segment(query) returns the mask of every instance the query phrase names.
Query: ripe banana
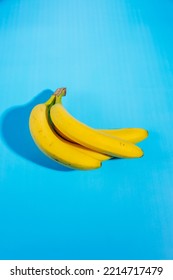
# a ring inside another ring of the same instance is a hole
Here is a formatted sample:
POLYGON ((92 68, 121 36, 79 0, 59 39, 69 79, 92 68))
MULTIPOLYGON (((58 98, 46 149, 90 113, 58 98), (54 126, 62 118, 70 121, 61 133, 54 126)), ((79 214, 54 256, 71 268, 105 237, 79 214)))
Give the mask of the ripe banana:
POLYGON ((140 128, 123 128, 119 129, 99 129, 97 130, 107 134, 118 137, 118 138, 122 138, 122 139, 130 142, 135 144, 141 141, 142 141, 148 137, 148 131, 144 129, 140 128))
POLYGON ((87 148, 95 151, 101 153, 105 154, 109 156, 123 158, 138 158, 143 156, 143 152, 140 148, 129 142, 117 137, 108 135, 104 132, 99 131, 92 128, 79 121, 69 114, 62 104, 62 97, 66 94, 66 90, 64 88, 56 90, 54 94, 56 96, 55 100, 55 104, 52 105, 50 109, 50 117, 53 124, 59 134, 66 137, 79 144, 87 148))
POLYGON ((83 149, 74 144, 69 142, 65 140, 60 136, 56 134, 52 128, 50 123, 49 112, 50 107, 54 104, 55 100, 55 95, 52 95, 48 101, 43 104, 39 104, 34 107, 30 113, 29 124, 30 131, 34 141, 41 151, 51 158, 60 163, 71 168, 83 170, 89 170, 98 168, 101 166, 101 162, 95 158, 89 155, 93 153, 90 150, 87 155, 87 149, 83 154, 83 149))
MULTIPOLYGON (((148 131, 142 128, 122 128, 120 129, 95 129, 97 130, 107 134, 113 136, 117 137, 135 144, 142 141, 148 137, 148 131)), ((71 139, 68 139, 68 137, 64 135, 62 133, 60 134, 64 136, 62 137, 68 140, 69 141, 73 142, 72 141, 71 139)), ((55 129, 56 131, 56 126, 55 129)))
MULTIPOLYGON (((144 140, 144 139, 148 137, 148 131, 144 129, 140 128, 123 128, 119 129, 97 129, 97 130, 105 133, 112 136, 116 136, 117 137, 135 144, 136 143, 137 143, 144 140)), ((105 154, 104 154, 88 149, 83 146, 77 144, 79 149, 80 148, 82 152, 86 153, 91 156, 101 161, 106 161, 113 157, 105 154)), ((73 143, 76 143, 74 142, 66 136, 61 133, 61 136, 65 139, 73 143)), ((56 127, 54 127, 57 132, 56 127)))

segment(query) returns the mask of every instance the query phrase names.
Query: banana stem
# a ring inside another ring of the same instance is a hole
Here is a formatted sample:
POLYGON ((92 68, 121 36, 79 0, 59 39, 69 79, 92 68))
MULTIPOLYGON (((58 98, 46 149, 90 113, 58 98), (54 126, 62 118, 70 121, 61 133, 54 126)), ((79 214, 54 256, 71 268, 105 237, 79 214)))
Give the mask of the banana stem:
POLYGON ((54 93, 55 99, 55 103, 61 103, 61 101, 62 97, 66 95, 66 88, 58 88, 54 93))
POLYGON ((47 107, 51 105, 55 100, 55 96, 54 95, 50 95, 52 96, 45 102, 45 104, 47 107))

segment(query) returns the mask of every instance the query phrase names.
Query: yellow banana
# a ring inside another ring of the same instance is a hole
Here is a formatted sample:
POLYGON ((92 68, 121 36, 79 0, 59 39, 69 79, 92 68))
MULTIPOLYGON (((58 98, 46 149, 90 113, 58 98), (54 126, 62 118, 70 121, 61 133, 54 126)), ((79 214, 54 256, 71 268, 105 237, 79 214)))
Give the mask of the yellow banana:
POLYGON ((123 128, 119 129, 97 129, 97 130, 110 135, 115 136, 124 140, 134 143, 134 144, 139 142, 142 141, 148 137, 148 131, 144 129, 140 128, 123 128))
POLYGON ((95 169, 101 167, 101 162, 95 158, 90 156, 92 153, 92 151, 87 153, 87 148, 85 153, 81 152, 83 151, 82 146, 81 148, 76 145, 65 140, 60 136, 55 133, 50 124, 49 109, 55 101, 55 95, 52 95, 48 101, 43 104, 39 104, 34 107, 31 112, 29 120, 29 125, 30 131, 34 141, 41 151, 51 158, 68 167, 76 169, 85 170, 95 169))
MULTIPOLYGON (((95 129, 97 130, 107 134, 113 136, 117 137, 135 144, 142 141, 148 137, 148 131, 146 129, 140 128, 122 128, 118 129, 95 129)), ((61 135, 66 139, 69 141, 74 142, 66 136, 61 132, 61 135)), ((56 128, 55 129, 56 131, 56 128)))
MULTIPOLYGON (((112 136, 115 136, 135 144, 135 143, 142 141, 148 137, 148 131, 144 129, 140 128, 123 128, 119 129, 97 129, 97 130, 112 136)), ((82 152, 86 153, 91 156, 101 161, 105 161, 108 160, 113 157, 111 156, 94 151, 86 148, 80 145, 76 144, 80 149, 81 147, 82 152)), ((65 139, 72 142, 72 143, 76 143, 70 139, 61 132, 61 136, 65 139)), ((56 127, 54 127, 57 132, 56 127)))
POLYGON ((103 132, 94 129, 77 120, 71 115, 67 111, 62 104, 62 96, 66 95, 66 90, 63 88, 57 90, 54 94, 56 97, 55 104, 51 106, 50 110, 50 114, 51 120, 54 126, 60 135, 65 136, 75 142, 87 148, 95 151, 101 153, 105 154, 109 156, 124 158, 138 158, 143 156, 143 152, 140 148, 129 142, 114 136, 111 136, 103 132))

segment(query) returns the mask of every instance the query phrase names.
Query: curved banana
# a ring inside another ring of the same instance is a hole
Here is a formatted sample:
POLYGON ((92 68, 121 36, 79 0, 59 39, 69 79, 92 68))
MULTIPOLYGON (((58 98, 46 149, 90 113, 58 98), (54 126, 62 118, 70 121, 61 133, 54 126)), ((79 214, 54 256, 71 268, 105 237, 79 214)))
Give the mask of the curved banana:
MULTIPOLYGON (((142 141, 147 138, 149 133, 148 132, 146 129, 140 128, 121 128, 119 129, 95 129, 97 130, 107 134, 113 136, 117 137, 130 142, 134 144, 138 143, 142 141)), ((67 139, 67 140, 72 142, 73 141, 66 136, 61 132, 61 135, 63 135, 63 138, 67 139)), ((56 131, 56 128, 55 129, 56 131)))
POLYGON ((55 95, 52 95, 46 103, 37 105, 32 109, 29 120, 29 125, 30 131, 34 141, 41 151, 51 158, 60 163, 71 168, 83 170, 87 170, 99 168, 101 165, 100 161, 89 155, 93 152, 87 154, 82 152, 83 148, 78 148, 77 145, 70 143, 55 133, 50 124, 49 113, 49 109, 55 101, 55 95))
POLYGON ((103 132, 98 131, 90 127, 79 121, 72 116, 67 111, 63 106, 61 101, 62 97, 66 94, 66 90, 63 88, 59 89, 54 93, 56 97, 55 104, 51 106, 50 110, 50 114, 51 120, 54 126, 60 135, 65 136, 75 142, 87 148, 110 156, 124 158, 138 158, 143 156, 143 152, 140 148, 129 142, 121 139, 114 136, 111 136, 103 132))
POLYGON ((117 137, 135 144, 141 141, 142 141, 148 137, 148 131, 144 129, 140 128, 123 128, 119 129, 97 129, 97 130, 110 135, 117 137))
MULTIPOLYGON (((97 129, 97 130, 112 136, 116 136, 117 137, 135 144, 141 141, 142 141, 148 137, 148 131, 144 129, 140 128, 122 128, 120 129, 97 129)), ((92 157, 93 157, 101 161, 106 161, 113 157, 111 156, 94 151, 86 148, 78 144, 76 144, 81 150, 82 152, 86 153, 92 157)), ((61 132, 61 136, 65 139, 73 143, 75 143, 70 139, 61 132)), ((57 132, 56 127, 54 127, 57 132)))

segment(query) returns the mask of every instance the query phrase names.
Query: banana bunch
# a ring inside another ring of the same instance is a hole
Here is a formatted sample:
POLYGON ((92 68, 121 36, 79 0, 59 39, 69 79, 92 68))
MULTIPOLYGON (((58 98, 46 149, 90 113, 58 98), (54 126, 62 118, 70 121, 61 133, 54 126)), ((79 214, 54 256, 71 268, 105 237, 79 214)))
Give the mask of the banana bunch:
POLYGON ((72 116, 64 107, 62 103, 62 97, 66 95, 66 88, 58 88, 45 103, 36 105, 31 111, 29 121, 29 126, 31 135, 35 143, 42 152, 55 161, 70 168, 82 170, 90 170, 99 168, 102 164, 102 162, 114 157, 119 158, 139 158, 143 156, 143 151, 135 144, 143 140, 148 136, 148 132, 144 129, 138 128, 110 129, 94 129, 81 122, 72 116))

